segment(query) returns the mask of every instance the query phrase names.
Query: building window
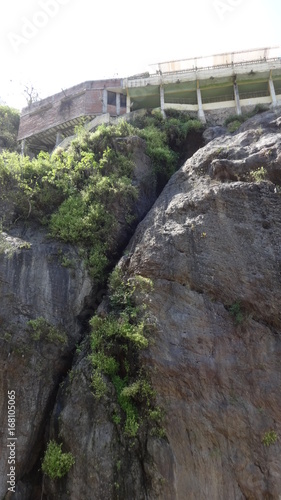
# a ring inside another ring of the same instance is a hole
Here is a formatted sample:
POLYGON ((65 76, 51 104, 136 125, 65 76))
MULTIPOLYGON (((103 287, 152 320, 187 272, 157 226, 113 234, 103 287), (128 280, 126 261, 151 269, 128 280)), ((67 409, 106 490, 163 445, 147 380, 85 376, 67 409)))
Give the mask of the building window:
POLYGON ((116 106, 116 93, 108 91, 107 100, 108 105, 111 105, 116 106))

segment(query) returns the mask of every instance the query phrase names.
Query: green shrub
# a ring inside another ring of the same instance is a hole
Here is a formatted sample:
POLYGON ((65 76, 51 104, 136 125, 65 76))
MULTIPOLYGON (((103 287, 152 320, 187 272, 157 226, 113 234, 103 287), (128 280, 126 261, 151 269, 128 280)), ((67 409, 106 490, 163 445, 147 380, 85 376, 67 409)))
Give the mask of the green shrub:
POLYGON ((127 280, 121 271, 117 266, 112 273, 109 280, 110 302, 111 309, 105 318, 95 315, 90 321, 91 329, 91 352, 90 359, 93 367, 92 386, 94 395, 99 398, 107 393, 106 376, 110 379, 115 389, 117 399, 123 418, 119 415, 116 419, 116 411, 113 416, 113 421, 118 425, 122 423, 125 436, 132 438, 136 436, 144 418, 149 421, 149 410, 155 407, 154 400, 155 395, 150 384, 142 372, 139 362, 139 352, 148 346, 148 340, 146 332, 146 322, 144 316, 144 306, 135 304, 135 294, 144 297, 152 290, 152 281, 140 275, 127 280))
POLYGON ((113 232, 119 225, 117 211, 120 207, 125 215, 126 223, 130 228, 134 218, 132 211, 138 192, 133 179, 133 164, 131 155, 122 138, 132 135, 138 135, 146 140, 146 151, 152 161, 151 183, 156 183, 158 193, 178 167, 179 151, 185 143, 190 131, 199 129, 203 125, 196 120, 192 120, 185 114, 177 113, 165 120, 158 111, 148 113, 140 120, 141 129, 137 129, 134 125, 121 120, 117 125, 102 125, 93 133, 81 128, 66 152, 58 148, 53 155, 41 151, 35 159, 5 151, 0 156, 0 199, 9 196, 15 205, 15 218, 38 222, 47 226, 52 236, 77 246, 81 249, 92 278, 100 282, 104 282, 110 265, 110 260, 114 260, 118 251, 113 232))
POLYGON ((133 184, 133 163, 127 150, 122 154, 116 147, 116 141, 134 132, 134 128, 126 122, 120 122, 117 126, 101 127, 93 134, 84 130, 73 140, 68 151, 57 150, 53 155, 43 152, 33 159, 6 151, 0 157, 0 185, 2 198, 10 191, 9 195, 15 203, 17 218, 33 220, 48 225, 51 235, 69 243, 75 244, 84 250, 84 255, 92 277, 100 281, 105 279, 109 256, 116 251, 113 233, 117 223, 116 207, 122 207, 128 221, 132 221, 132 208, 138 193, 137 188, 133 184))
POLYGON ((266 178, 267 174, 267 170, 263 168, 265 167, 260 167, 260 168, 254 171, 251 171, 250 174, 254 180, 255 182, 259 182, 263 181, 266 178))
POLYGON ((227 128, 228 132, 233 133, 237 131, 241 125, 241 121, 237 120, 235 120, 230 123, 229 124, 227 128))
POLYGON ((224 122, 224 125, 227 126, 233 122, 239 122, 241 125, 245 120, 245 119, 244 115, 240 115, 234 114, 236 115, 231 115, 226 118, 224 122))
POLYGON ((74 456, 70 453, 63 453, 61 447, 62 449, 62 444, 59 444, 54 441, 50 441, 47 446, 47 449, 44 456, 42 464, 42 471, 49 476, 53 480, 61 478, 65 476, 69 472, 70 468, 74 465, 75 461, 74 456))
POLYGON ((19 145, 17 139, 20 117, 19 111, 9 107, 9 106, 2 105, 0 108, 0 147, 4 148, 10 151, 15 151, 19 149, 19 145))
POLYGON ((233 316, 234 320, 237 325, 242 323, 244 319, 244 316, 242 312, 240 303, 241 302, 237 301, 230 306, 229 311, 232 316, 233 316))
POLYGON ((275 444, 278 438, 277 433, 274 431, 269 431, 265 433, 262 439, 262 442, 265 446, 269 446, 275 444))
POLYGON ((36 341, 39 340, 47 340, 50 342, 57 344, 65 344, 67 341, 67 337, 65 332, 48 323, 44 318, 40 317, 33 320, 28 321, 27 326, 27 330, 29 333, 31 338, 36 341))
POLYGON ((183 161, 182 151, 186 149, 186 143, 189 134, 193 131, 197 132, 202 130, 204 126, 199 120, 191 119, 188 114, 172 109, 166 111, 166 119, 164 120, 160 111, 155 109, 153 112, 147 112, 144 116, 136 118, 132 124, 140 129, 134 131, 147 141, 146 153, 152 160, 156 184, 159 192, 162 189, 168 180, 178 167, 179 163, 183 161))

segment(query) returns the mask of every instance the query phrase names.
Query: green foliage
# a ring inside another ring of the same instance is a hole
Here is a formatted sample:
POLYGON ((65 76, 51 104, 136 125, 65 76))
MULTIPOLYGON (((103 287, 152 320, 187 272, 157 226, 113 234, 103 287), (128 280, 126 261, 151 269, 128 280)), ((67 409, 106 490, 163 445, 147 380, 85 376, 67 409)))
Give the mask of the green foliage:
POLYGON ((229 309, 230 314, 233 316, 236 326, 242 323, 244 319, 244 316, 242 312, 240 303, 241 302, 237 301, 231 305, 229 309))
POLYGON ((5 237, 5 236, 2 232, 2 223, 0 223, 0 255, 3 254, 4 254, 9 257, 10 257, 14 254, 15 248, 5 237))
POLYGON ((136 406, 130 398, 130 397, 123 393, 126 387, 127 381, 127 377, 123 379, 120 376, 116 375, 111 379, 115 388, 117 396, 117 400, 121 408, 126 416, 125 420, 124 433, 129 437, 135 437, 139 428, 139 418, 138 411, 136 406))
POLYGON ((137 306, 135 300, 136 295, 144 297, 152 290, 152 281, 144 277, 138 276, 127 280, 118 267, 112 273, 109 280, 110 302, 111 309, 105 318, 95 316, 89 321, 92 329, 91 338, 91 352, 90 359, 93 367, 92 386, 94 395, 99 398, 107 394, 106 376, 110 379, 115 389, 117 400, 124 419, 115 412, 112 417, 114 422, 119 425, 122 420, 123 429, 126 436, 132 438, 136 436, 141 425, 144 416, 149 421, 149 412, 153 406, 152 402, 155 396, 149 383, 141 370, 138 359, 140 350, 148 346, 147 330, 144 315, 144 305, 137 306))
POLYGON ((247 119, 247 116, 245 115, 230 115, 229 118, 228 116, 224 122, 224 125, 228 127, 227 128, 228 132, 233 133, 237 131, 242 123, 247 119))
POLYGON ((266 446, 269 446, 275 444, 278 438, 278 436, 276 432, 274 431, 269 431, 265 433, 262 439, 262 443, 266 446))
POLYGON ((257 104, 252 111, 239 115, 231 115, 224 120, 224 124, 227 128, 230 133, 233 133, 238 130, 238 129, 242 123, 243 123, 248 119, 254 116, 259 113, 266 111, 268 108, 265 106, 261 104, 257 104))
POLYGON ((258 114, 266 111, 270 108, 269 107, 263 104, 259 103, 257 104, 256 104, 253 110, 250 114, 251 116, 255 116, 253 115, 258 114))
POLYGON ((233 122, 239 122, 240 124, 244 122, 245 120, 245 119, 244 115, 240 115, 234 114, 236 115, 232 115, 228 116, 224 122, 224 125, 227 126, 233 122))
POLYGON ((51 235, 84 249, 85 258, 92 277, 100 281, 104 280, 109 255, 115 252, 115 245, 112 234, 117 223, 116 206, 123 208, 129 220, 133 203, 137 196, 137 189, 132 183, 133 164, 127 151, 121 153, 116 146, 116 142, 133 131, 133 127, 124 121, 113 127, 102 126, 95 132, 80 131, 67 152, 59 150, 53 155, 42 152, 34 159, 14 153, 4 152, 0 157, 0 185, 4 194, 10 189, 10 194, 16 205, 16 217, 38 221, 48 225, 51 235))
POLYGON ((42 471, 46 474, 53 480, 64 477, 68 473, 70 469, 75 463, 75 459, 71 453, 63 453, 61 447, 62 449, 62 444, 59 444, 52 440, 48 443, 46 451, 43 459, 42 466, 42 471))
POLYGON ((164 120, 160 111, 156 109, 150 113, 148 112, 143 116, 135 119, 133 125, 139 129, 135 132, 147 141, 146 152, 152 161, 156 185, 160 191, 175 171, 179 165, 179 160, 182 161, 180 154, 185 148, 188 135, 193 131, 200 132, 203 128, 203 124, 198 120, 191 119, 187 114, 171 109, 166 111, 166 119, 164 120))
POLYGON ((10 106, 0 106, 0 147, 4 148, 10 151, 14 151, 18 150, 18 145, 17 138, 19 125, 20 115, 19 111, 9 107, 10 106))
POLYGON ((117 210, 125 214, 126 225, 131 226, 134 216, 132 211, 138 192, 133 180, 133 163, 123 138, 137 134, 146 140, 146 152, 151 157, 153 166, 151 181, 156 183, 159 192, 178 166, 178 152, 185 142, 190 130, 198 130, 202 125, 196 120, 192 120, 186 115, 180 113, 164 120, 160 112, 155 111, 146 115, 142 120, 142 128, 138 129, 132 124, 122 121, 113 126, 101 125, 95 132, 91 133, 83 128, 77 129, 77 135, 66 152, 58 148, 53 155, 41 151, 36 158, 31 158, 7 151, 0 154, 0 196, 2 200, 7 197, 15 203, 15 219, 23 219, 38 222, 47 226, 51 236, 58 238, 65 242, 77 245, 83 251, 85 260, 92 277, 99 282, 105 281, 109 266, 109 259, 114 260, 118 251, 114 233, 119 224, 117 210))
POLYGON ((27 326, 27 330, 31 338, 36 341, 45 339, 52 343, 59 344, 66 344, 67 340, 67 337, 65 332, 48 323, 44 318, 40 317, 33 320, 28 321, 27 326))
POLYGON ((236 132, 239 128, 241 124, 241 121, 237 120, 234 120, 230 123, 229 124, 227 128, 230 133, 232 133, 236 132))
POLYGON ((267 171, 263 166, 258 169, 254 171, 251 171, 250 173, 255 182, 259 182, 263 181, 266 177, 267 173, 267 171))
POLYGON ((161 130, 154 125, 150 125, 139 132, 140 136, 145 139, 146 143, 146 152, 151 159, 155 174, 156 178, 157 185, 163 186, 175 171, 177 162, 177 156, 175 152, 170 149, 167 143, 167 138, 165 132, 161 130))

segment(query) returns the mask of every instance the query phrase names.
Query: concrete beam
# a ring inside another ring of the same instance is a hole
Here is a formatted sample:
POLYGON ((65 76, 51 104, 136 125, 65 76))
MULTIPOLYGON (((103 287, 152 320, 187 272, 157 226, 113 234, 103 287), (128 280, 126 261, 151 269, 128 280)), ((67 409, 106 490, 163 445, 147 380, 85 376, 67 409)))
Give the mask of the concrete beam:
POLYGON ((55 147, 56 147, 62 142, 63 138, 62 134, 59 132, 57 132, 56 137, 56 142, 55 147))
POLYGON ((160 86, 160 107, 163 118, 165 118, 165 109, 164 111, 165 106, 164 89, 164 88, 161 84, 160 86))
POLYGON ((120 93, 116 93, 116 115, 119 116, 120 114, 120 93))
POLYGON ((103 90, 103 102, 102 111, 103 113, 107 113, 107 109, 108 99, 107 89, 105 87, 103 90))
POLYGON ((24 156, 25 150, 26 139, 23 139, 21 142, 21 155, 24 156))
POLYGON ((127 87, 127 91, 126 106, 126 113, 130 113, 131 109, 131 101, 128 89, 127 87))
POLYGON ((198 112, 198 117, 201 122, 206 123, 206 120, 203 108, 201 93, 200 86, 199 88, 199 83, 197 80, 197 94, 198 112))
POLYGON ((234 93, 236 109, 236 114, 238 115, 242 115, 241 108, 239 95, 238 86, 236 82, 233 85, 234 89, 234 93))
POLYGON ((271 75, 270 73, 269 84, 269 89, 272 102, 272 106, 275 107, 277 106, 277 102, 275 90, 274 83, 272 79, 271 75))

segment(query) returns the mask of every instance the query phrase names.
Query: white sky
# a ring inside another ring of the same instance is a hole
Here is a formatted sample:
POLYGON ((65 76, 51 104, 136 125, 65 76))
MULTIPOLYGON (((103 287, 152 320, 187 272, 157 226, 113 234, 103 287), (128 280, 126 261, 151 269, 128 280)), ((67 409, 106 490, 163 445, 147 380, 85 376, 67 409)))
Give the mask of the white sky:
POLYGON ((90 2, 85 0, 9 0, 2 5, 0 23, 1 70, 0 77, 0 96, 8 105, 20 108, 26 104, 23 94, 23 85, 32 83, 42 98, 84 81, 117 76, 124 77, 147 70, 149 64, 164 61, 231 51, 280 45, 281 0, 171 0, 167 2, 163 0, 142 0, 138 2, 130 0, 98 0, 90 2))

